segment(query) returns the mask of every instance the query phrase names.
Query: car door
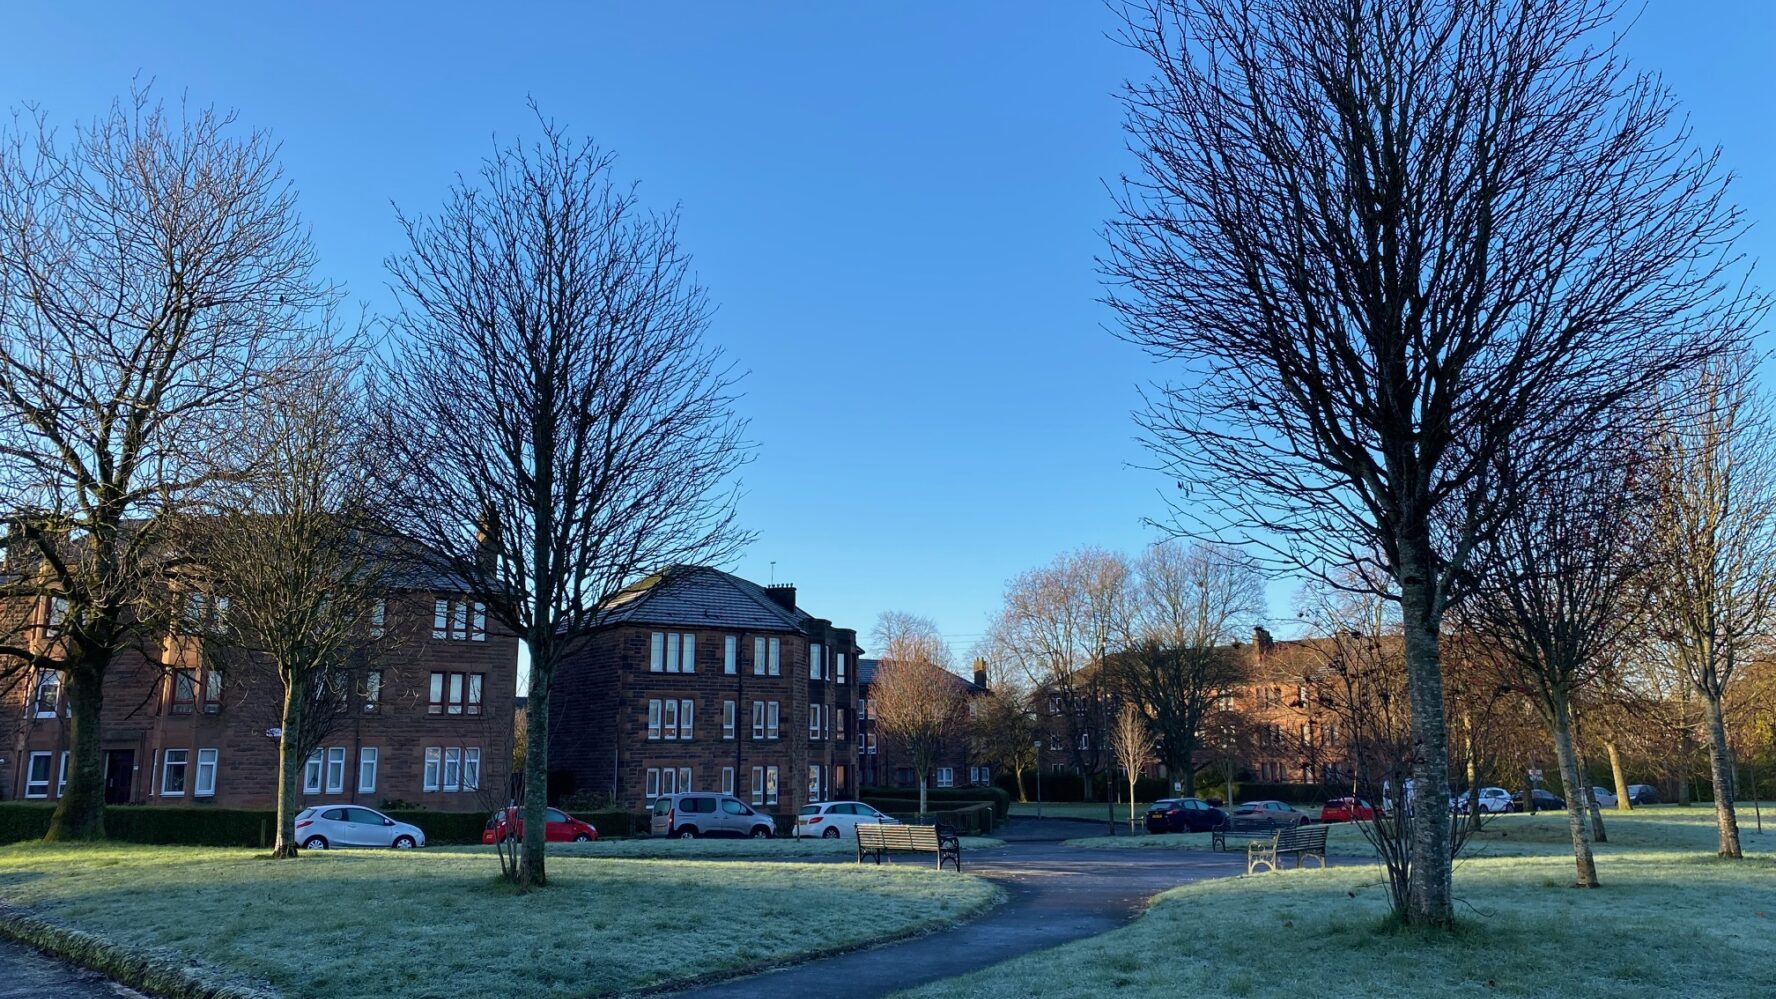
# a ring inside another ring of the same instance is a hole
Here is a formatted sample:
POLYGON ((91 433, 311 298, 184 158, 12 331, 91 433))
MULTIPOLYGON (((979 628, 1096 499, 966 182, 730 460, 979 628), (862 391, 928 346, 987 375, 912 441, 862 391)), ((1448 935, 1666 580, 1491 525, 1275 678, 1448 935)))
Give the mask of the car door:
POLYGON ((572 840, 573 836, 572 831, 568 824, 567 815, 556 808, 545 808, 546 817, 545 838, 546 842, 567 842, 572 840))
POLYGON ((723 832, 744 836, 749 833, 745 806, 735 798, 723 798, 720 802, 719 813, 715 820, 723 832))
POLYGON ((381 814, 369 809, 360 807, 347 808, 348 823, 352 830, 353 845, 371 847, 387 847, 392 845, 394 836, 393 827, 381 814))
POLYGON ((842 837, 854 837, 856 824, 860 821, 858 809, 862 807, 851 803, 840 803, 832 806, 827 810, 828 822, 838 829, 842 837))
POLYGON ((353 846, 351 825, 345 807, 334 807, 318 812, 307 835, 320 834, 332 846, 353 846))

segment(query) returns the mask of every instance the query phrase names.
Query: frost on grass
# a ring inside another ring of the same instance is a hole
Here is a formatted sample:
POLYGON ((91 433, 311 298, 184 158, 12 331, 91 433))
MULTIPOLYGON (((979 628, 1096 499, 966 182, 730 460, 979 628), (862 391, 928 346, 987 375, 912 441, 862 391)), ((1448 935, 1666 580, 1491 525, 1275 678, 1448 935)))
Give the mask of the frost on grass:
POLYGON ((137 846, 30 846, 0 847, 0 899, 126 945, 165 947, 211 966, 270 982, 288 996, 377 995, 427 998, 491 993, 516 998, 621 994, 666 982, 744 969, 828 948, 861 944, 968 914, 993 903, 997 890, 981 879, 908 867, 604 859, 558 855, 550 860, 551 887, 526 897, 499 888, 491 858, 467 852, 316 852, 290 863, 254 859, 251 851, 137 846))

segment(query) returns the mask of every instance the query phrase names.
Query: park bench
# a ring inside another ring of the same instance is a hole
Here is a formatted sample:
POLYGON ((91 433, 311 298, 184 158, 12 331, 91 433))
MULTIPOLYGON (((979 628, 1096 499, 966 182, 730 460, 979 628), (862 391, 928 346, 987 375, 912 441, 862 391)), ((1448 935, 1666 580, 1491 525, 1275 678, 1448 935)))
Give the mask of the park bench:
POLYGON ((1303 826, 1279 829, 1269 841, 1258 840, 1248 843, 1247 851, 1248 863, 1247 873, 1252 874, 1260 864, 1273 871, 1279 870, 1282 856, 1294 854, 1297 868, 1302 867, 1308 857, 1316 858, 1322 869, 1326 867, 1326 850, 1328 827, 1324 825, 1303 826))
POLYGON ((1214 851, 1219 852, 1227 850, 1227 841, 1230 837, 1241 840, 1243 845, 1249 845, 1253 841, 1272 839, 1275 833, 1283 827, 1267 820, 1246 821, 1232 822, 1211 831, 1211 846, 1214 851))
POLYGON ((857 840, 858 862, 862 863, 866 855, 873 855, 877 864, 881 863, 884 854, 894 852, 930 853, 936 855, 936 866, 940 871, 947 859, 959 873, 961 865, 959 838, 954 831, 944 826, 896 825, 860 823, 855 826, 857 840))

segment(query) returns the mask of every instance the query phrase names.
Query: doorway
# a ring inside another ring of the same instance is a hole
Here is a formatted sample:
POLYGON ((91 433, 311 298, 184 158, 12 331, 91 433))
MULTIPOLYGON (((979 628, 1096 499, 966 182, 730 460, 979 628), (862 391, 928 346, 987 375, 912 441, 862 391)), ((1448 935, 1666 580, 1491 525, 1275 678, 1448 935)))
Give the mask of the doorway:
POLYGON ((130 749, 105 751, 104 790, 104 800, 106 804, 128 804, 132 797, 135 769, 135 751, 130 749))

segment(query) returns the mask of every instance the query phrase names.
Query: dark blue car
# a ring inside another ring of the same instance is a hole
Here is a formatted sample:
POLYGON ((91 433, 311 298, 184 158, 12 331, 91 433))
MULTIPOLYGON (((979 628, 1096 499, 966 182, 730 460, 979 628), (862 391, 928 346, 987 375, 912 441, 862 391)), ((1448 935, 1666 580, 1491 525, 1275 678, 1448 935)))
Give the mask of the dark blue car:
POLYGON ((1146 828, 1149 833, 1187 832, 1203 832, 1223 828, 1227 825, 1227 813, 1209 805, 1200 798, 1185 798, 1163 799, 1155 802, 1146 813, 1146 828))

